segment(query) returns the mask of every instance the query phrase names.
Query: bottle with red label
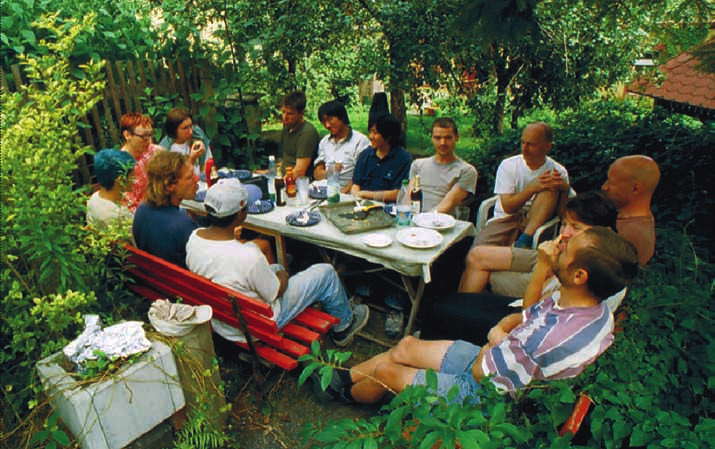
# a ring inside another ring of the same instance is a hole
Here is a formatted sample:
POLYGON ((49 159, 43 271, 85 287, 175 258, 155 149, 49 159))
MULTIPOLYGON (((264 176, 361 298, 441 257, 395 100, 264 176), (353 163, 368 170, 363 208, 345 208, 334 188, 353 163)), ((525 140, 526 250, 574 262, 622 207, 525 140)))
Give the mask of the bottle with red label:
POLYGON ((205 180, 208 188, 212 185, 211 179, 212 170, 214 167, 214 162, 213 158, 210 158, 206 160, 205 165, 205 180))
POLYGON ((293 173, 293 167, 287 167, 285 177, 284 177, 286 189, 286 196, 289 198, 295 198, 297 194, 296 179, 293 173))

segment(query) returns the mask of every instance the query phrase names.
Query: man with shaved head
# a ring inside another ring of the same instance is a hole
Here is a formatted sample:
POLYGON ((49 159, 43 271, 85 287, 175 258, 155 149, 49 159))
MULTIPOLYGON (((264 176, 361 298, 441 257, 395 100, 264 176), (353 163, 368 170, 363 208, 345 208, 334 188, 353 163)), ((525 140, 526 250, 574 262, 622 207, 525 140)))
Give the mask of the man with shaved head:
POLYGON ((619 210, 617 222, 618 233, 636 246, 640 262, 643 266, 648 262, 654 253, 655 241, 655 233, 654 218, 651 211, 651 200, 660 178, 660 171, 654 160, 649 157, 641 155, 631 155, 616 159, 609 169, 607 181, 603 184, 602 189, 615 204, 619 210))

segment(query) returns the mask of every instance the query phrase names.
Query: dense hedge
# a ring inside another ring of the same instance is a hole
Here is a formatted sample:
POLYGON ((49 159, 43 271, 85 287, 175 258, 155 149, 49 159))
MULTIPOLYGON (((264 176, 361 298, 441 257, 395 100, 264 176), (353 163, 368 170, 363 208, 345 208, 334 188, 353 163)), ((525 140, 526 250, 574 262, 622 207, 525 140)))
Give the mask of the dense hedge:
MULTIPOLYGON (((604 100, 593 103, 581 111, 561 114, 554 123, 554 145, 550 155, 568 169, 573 188, 577 191, 597 190, 605 182, 610 163, 623 155, 642 154, 652 157, 660 166, 662 177, 653 199, 653 208, 657 227, 674 225, 680 227, 694 221, 688 228, 689 233, 707 238, 711 246, 714 239, 715 217, 715 126, 702 124, 686 117, 643 111, 629 103, 604 100)), ((512 130, 504 136, 490 140, 484 148, 476 149, 466 158, 480 170, 476 196, 481 200, 492 195, 496 170, 501 160, 520 151, 520 132, 512 130)))

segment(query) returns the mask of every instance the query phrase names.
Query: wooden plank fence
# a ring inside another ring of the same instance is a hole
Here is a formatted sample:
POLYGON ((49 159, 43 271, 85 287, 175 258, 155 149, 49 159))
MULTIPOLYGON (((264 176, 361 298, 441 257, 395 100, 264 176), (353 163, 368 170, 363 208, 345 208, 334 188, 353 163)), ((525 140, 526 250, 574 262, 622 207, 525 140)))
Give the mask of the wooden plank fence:
MULTIPOLYGON (((194 117, 198 117, 198 112, 201 105, 191 96, 196 93, 211 95, 213 91, 211 74, 207 61, 198 61, 138 60, 136 61, 106 61, 102 72, 106 81, 103 96, 85 116, 80 118, 82 125, 78 130, 80 144, 89 146, 95 151, 107 148, 119 147, 121 143, 119 121, 122 115, 129 112, 146 112, 147 106, 170 102, 169 107, 182 105, 191 110, 194 117)), ((4 91, 14 92, 21 91, 28 82, 20 65, 11 65, 9 72, 2 71, 2 87, 4 91)), ((91 184, 93 156, 83 157, 79 158, 75 181, 78 185, 91 184)), ((161 128, 163 123, 155 123, 155 128, 161 128)))

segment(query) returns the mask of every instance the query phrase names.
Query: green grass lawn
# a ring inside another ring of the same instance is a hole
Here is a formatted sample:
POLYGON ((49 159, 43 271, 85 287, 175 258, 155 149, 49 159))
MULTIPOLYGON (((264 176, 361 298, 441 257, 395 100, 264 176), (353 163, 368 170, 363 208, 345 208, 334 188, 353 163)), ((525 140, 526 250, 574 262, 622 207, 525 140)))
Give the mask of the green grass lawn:
MULTIPOLYGON (((416 157, 425 157, 433 154, 432 143, 430 137, 430 130, 434 117, 421 116, 408 113, 407 118, 407 150, 416 157)), ((461 135, 456 147, 456 152, 461 155, 465 151, 474 149, 478 144, 478 139, 470 136, 472 135, 471 124, 471 118, 467 117, 457 117, 456 119, 461 135)), ((367 128, 368 114, 368 110, 353 110, 348 111, 353 129, 361 132, 367 136, 368 132, 367 128)), ((328 133, 316 119, 311 118, 307 119, 312 122, 316 127, 321 138, 328 133)), ((281 122, 275 122, 268 124, 264 124, 263 131, 278 130, 281 126, 281 122)))

